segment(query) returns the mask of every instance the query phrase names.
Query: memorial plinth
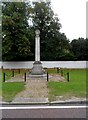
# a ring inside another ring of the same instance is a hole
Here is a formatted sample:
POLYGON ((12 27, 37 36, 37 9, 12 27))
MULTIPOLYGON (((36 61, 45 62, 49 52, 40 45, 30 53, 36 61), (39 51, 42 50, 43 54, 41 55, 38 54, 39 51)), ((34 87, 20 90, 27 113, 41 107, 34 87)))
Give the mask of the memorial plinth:
POLYGON ((33 75, 40 75, 44 74, 43 67, 42 68, 42 63, 38 61, 36 61, 33 63, 33 67, 31 73, 33 75))
POLYGON ((36 34, 35 39, 35 62, 33 63, 33 67, 31 73, 33 75, 41 75, 45 74, 45 72, 42 66, 42 63, 40 61, 40 36, 39 38, 40 31, 38 30, 36 30, 35 33, 36 34))

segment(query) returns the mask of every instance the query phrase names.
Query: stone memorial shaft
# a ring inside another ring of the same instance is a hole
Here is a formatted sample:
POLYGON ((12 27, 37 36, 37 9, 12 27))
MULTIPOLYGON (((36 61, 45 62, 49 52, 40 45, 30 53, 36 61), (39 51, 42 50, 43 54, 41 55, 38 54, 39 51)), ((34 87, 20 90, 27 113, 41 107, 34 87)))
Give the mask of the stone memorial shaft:
POLYGON ((35 42, 35 61, 40 61, 40 37, 39 36, 40 32, 41 31, 37 30, 34 32, 36 33, 35 42))
POLYGON ((42 63, 40 61, 40 38, 39 34, 40 36, 40 31, 38 30, 36 30, 35 33, 36 34, 35 39, 35 62, 33 63, 33 67, 31 73, 33 75, 43 75, 44 73, 43 66, 42 68, 42 63))

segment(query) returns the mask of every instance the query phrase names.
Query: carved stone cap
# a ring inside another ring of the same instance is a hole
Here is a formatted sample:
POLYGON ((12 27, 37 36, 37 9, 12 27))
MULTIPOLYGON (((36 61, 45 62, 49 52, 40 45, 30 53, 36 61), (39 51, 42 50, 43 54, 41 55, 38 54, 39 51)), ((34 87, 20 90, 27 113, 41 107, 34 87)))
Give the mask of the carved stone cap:
POLYGON ((38 30, 35 31, 36 36, 39 36, 40 35, 40 31, 38 30))

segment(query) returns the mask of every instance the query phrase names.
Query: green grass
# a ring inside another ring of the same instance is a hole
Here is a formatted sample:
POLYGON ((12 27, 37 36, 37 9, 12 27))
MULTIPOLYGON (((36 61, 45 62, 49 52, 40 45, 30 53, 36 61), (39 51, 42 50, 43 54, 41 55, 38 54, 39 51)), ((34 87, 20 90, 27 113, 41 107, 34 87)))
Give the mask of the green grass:
POLYGON ((51 68, 45 70, 50 74, 57 74, 57 69, 51 68))
POLYGON ((68 82, 48 82, 48 86, 50 93, 50 99, 52 99, 56 97, 57 96, 72 97, 70 96, 82 97, 86 97, 86 70, 84 69, 64 69, 64 74, 66 78, 66 73, 69 72, 70 74, 70 81, 68 82))
MULTIPOLYGON (((9 83, 9 79, 11 79, 12 75, 12 70, 8 69, 4 69, 2 72, 0 69, 0 96, 2 96, 4 101, 6 101, 11 102, 17 93, 22 92, 20 91, 24 90, 24 82, 10 82, 9 83), (4 81, 8 81, 8 84, 7 82, 3 82, 3 75, 4 71, 6 74, 6 78, 5 76, 6 80, 4 81)), ((21 75, 22 73, 23 75, 24 71, 26 72, 29 70, 23 70, 23 68, 20 72, 21 75)), ((18 70, 15 70, 14 72, 14 76, 18 74, 18 70)))
POLYGON ((2 96, 2 71, 0 69, 0 96, 2 96))
MULTIPOLYGON (((65 81, 67 82, 50 82, 46 83, 48 84, 49 92, 50 90, 49 95, 49 99, 52 100, 55 98, 57 97, 55 96, 63 96, 67 98, 68 97, 74 96, 81 97, 85 97, 86 95, 86 70, 84 69, 64 69, 63 71, 65 79, 66 77, 66 73, 69 72, 70 74, 70 80, 69 82, 65 81)), ((0 92, 1 90, 2 92, 3 100, 6 101, 11 102, 17 93, 18 93, 25 89, 24 87, 24 83, 22 82, 16 82, 8 83, 10 82, 6 83, 8 82, 4 83, 2 81, 2 73, 0 70, 0 92)), ((51 74, 58 74, 56 69, 47 69, 48 73, 51 74)), ((11 79, 11 70, 5 70, 6 74, 10 74, 9 75, 11 79)), ((21 69, 21 74, 25 73, 24 72, 24 70, 22 70, 21 69)), ((18 74, 18 70, 17 72, 16 70, 15 75, 18 74)), ((7 77, 6 80, 9 80, 9 77, 7 77)), ((28 71, 29 70, 25 70, 27 73, 28 71)), ((60 75, 60 72, 59 73, 60 75)), ((0 93, 1 95, 1 92, 0 93)))
POLYGON ((24 82, 13 82, 11 83, 2 83, 2 92, 3 100, 9 102, 11 102, 17 93, 18 93, 23 90, 24 90, 24 82))

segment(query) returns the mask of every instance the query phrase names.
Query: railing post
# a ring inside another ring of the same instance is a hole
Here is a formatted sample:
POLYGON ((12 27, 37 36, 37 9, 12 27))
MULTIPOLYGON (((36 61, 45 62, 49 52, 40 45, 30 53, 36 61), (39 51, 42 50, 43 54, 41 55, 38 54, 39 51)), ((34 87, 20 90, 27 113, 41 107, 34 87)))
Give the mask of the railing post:
POLYGON ((1 66, 2 71, 3 70, 3 66, 1 66))
POLYGON ((12 70, 12 77, 14 77, 14 70, 12 70))
POLYGON ((69 71, 67 74, 67 80, 69 83, 69 71))
POLYGON ((24 80, 26 83, 26 73, 24 73, 24 80))
POLYGON ((61 70, 61 76, 63 76, 63 70, 61 70))
POLYGON ((57 66, 57 73, 59 73, 59 68, 57 66))
POLYGON ((18 74, 20 74, 20 69, 18 69, 18 74))
POLYGON ((3 73, 3 82, 5 82, 5 73, 3 73))
POLYGON ((47 83, 49 80, 48 75, 48 71, 47 74, 47 83))

